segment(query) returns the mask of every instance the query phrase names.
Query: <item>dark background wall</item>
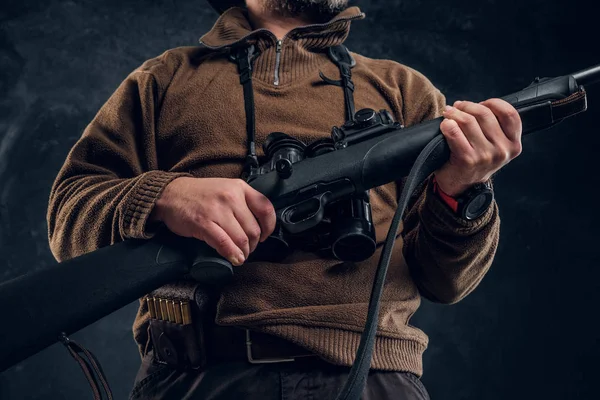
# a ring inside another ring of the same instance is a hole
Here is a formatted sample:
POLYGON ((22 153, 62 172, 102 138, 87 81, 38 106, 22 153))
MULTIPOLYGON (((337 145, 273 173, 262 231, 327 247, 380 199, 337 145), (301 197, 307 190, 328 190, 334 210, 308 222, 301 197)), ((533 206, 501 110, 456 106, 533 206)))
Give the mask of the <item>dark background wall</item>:
MULTIPOLYGON (((503 222, 500 248, 491 271, 473 294, 457 305, 441 306, 425 302, 412 321, 430 335, 430 346, 425 355, 425 382, 434 399, 597 399, 600 347, 598 339, 599 237, 597 150, 600 145, 600 130, 597 125, 600 108, 600 87, 589 88, 589 111, 554 128, 525 138, 523 154, 496 176, 496 189, 503 222)), ((56 264, 47 245, 45 214, 49 189, 68 152, 88 122, 128 73, 146 60, 172 47, 197 44, 197 38, 211 27, 217 15, 203 0, 104 0, 5 0, 0 9, 0 281, 56 264)), ((355 1, 369 17, 354 24, 348 47, 370 57, 394 59, 424 72, 452 101, 460 99, 482 100, 488 97, 504 95, 528 85, 535 76, 557 76, 600 63, 600 47, 592 0, 466 0, 459 2, 433 0, 355 1)), ((0 399, 89 399, 89 387, 65 348, 55 345, 0 375, 0 399)), ((119 399, 126 397, 140 361, 129 330, 135 311, 134 303, 73 335, 96 352, 119 399)), ((10 321, 1 320, 0 329, 10 329, 10 321)))

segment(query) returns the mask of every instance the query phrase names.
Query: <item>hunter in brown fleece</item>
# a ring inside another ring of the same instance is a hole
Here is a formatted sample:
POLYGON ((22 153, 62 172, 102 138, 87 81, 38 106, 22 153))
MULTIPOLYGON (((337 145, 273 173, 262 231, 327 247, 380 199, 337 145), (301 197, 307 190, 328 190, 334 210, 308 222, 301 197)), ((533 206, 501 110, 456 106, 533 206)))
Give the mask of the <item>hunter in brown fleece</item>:
MULTIPOLYGON (((276 37, 265 30, 252 31, 243 9, 232 8, 221 16, 211 31, 202 37, 201 46, 174 48, 144 63, 124 80, 86 129, 69 154, 52 188, 47 215, 51 250, 59 262, 128 238, 151 238, 157 227, 147 221, 155 202, 166 185, 179 176, 239 178, 247 148, 243 94, 236 66, 227 59, 227 47, 245 41, 255 43, 260 53, 254 64, 253 78, 256 103, 257 148, 261 156, 261 146, 270 131, 283 131, 307 143, 329 136, 332 125, 342 125, 345 119, 344 95, 339 86, 323 85, 318 71, 335 79, 340 73, 323 50, 345 41, 352 21, 365 17, 357 7, 350 7, 328 23, 292 30, 283 43, 278 85, 274 85, 276 37)), ((307 348, 334 364, 352 365, 365 321, 368 299, 382 243, 396 208, 402 182, 393 182, 370 191, 378 244, 378 252, 365 262, 345 263, 299 251, 280 263, 251 262, 236 268, 234 281, 223 291, 218 306, 216 323, 244 327, 280 336, 307 348)), ((422 375, 422 354, 428 343, 427 336, 408 322, 420 303, 420 296, 442 303, 456 303, 474 289, 491 265, 497 247, 500 221, 495 201, 481 218, 468 222, 460 219, 427 187, 407 213, 402 234, 397 240, 384 292, 372 367, 376 369, 406 371, 422 375)), ((356 108, 389 109, 396 120, 407 126, 442 115, 446 99, 420 72, 390 60, 375 60, 353 53, 357 63, 353 72, 356 108)), ((146 347, 148 312, 141 306, 134 325, 135 337, 143 352, 146 347)))

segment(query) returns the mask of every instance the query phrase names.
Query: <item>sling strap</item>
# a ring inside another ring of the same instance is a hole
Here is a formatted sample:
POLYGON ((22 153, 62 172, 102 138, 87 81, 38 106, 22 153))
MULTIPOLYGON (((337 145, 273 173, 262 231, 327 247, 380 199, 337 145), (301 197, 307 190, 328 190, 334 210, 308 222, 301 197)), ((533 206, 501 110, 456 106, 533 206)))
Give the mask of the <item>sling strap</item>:
POLYGON ((322 72, 318 72, 322 80, 329 84, 342 87, 344 91, 344 95, 346 112, 346 122, 354 121, 355 117, 355 110, 354 97, 353 95, 355 88, 351 78, 351 70, 356 64, 356 62, 345 45, 339 44, 341 45, 333 46, 328 48, 328 56, 338 67, 340 71, 341 80, 334 80, 325 76, 322 72))
POLYGON ((371 362, 377 330, 380 302, 397 232, 404 213, 414 192, 437 168, 440 164, 440 158, 447 158, 450 151, 443 135, 439 134, 433 139, 428 144, 421 152, 417 158, 404 184, 398 203, 398 207, 392 221, 383 247, 372 288, 368 309, 366 322, 357 352, 355 360, 348 377, 336 400, 360 400, 367 380, 371 362))
POLYGON ((72 357, 77 361, 90 385, 93 392, 93 396, 94 400, 103 400, 101 399, 113 400, 113 396, 110 387, 99 362, 92 352, 87 349, 68 337, 65 333, 61 333, 59 339, 68 350, 72 357), (103 396, 104 393, 107 397, 103 396))
POLYGON ((257 55, 254 45, 232 48, 229 59, 237 63, 240 83, 243 87, 244 102, 246 118, 246 128, 248 140, 248 152, 245 161, 244 169, 241 178, 246 179, 256 173, 259 166, 258 159, 256 154, 255 137, 256 126, 255 119, 255 109, 252 78, 252 72, 253 62, 257 55))

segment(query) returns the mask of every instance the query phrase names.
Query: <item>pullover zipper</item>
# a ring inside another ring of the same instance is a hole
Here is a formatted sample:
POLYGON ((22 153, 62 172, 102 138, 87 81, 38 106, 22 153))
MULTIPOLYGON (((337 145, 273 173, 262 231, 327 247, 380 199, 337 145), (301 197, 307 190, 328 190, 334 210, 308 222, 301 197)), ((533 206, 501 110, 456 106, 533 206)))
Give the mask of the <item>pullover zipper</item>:
POLYGON ((277 37, 269 30, 262 28, 254 31, 231 43, 215 46, 206 45, 200 38, 199 43, 207 48, 214 50, 218 50, 236 45, 243 42, 250 37, 257 34, 259 32, 267 34, 276 40, 276 60, 274 82, 274 86, 279 86, 279 72, 281 56, 282 41, 286 39, 291 32, 300 32, 304 30, 320 27, 328 27, 340 21, 351 21, 365 16, 361 11, 361 13, 346 17, 338 18, 337 17, 326 23, 307 25, 295 28, 285 35, 282 40, 277 40, 277 37))
POLYGON ((281 54, 282 44, 282 40, 278 40, 276 46, 276 59, 275 70, 274 81, 274 85, 277 86, 279 85, 279 73, 281 54))

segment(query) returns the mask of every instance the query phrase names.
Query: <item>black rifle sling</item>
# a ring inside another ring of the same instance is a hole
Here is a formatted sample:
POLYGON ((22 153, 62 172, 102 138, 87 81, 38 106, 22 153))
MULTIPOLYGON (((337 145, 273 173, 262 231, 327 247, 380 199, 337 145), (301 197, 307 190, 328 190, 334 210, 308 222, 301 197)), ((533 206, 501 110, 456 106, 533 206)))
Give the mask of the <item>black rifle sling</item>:
MULTIPOLYGON (((380 302, 397 232, 405 210, 415 190, 436 168, 438 158, 443 154, 447 145, 442 135, 439 135, 425 147, 415 162, 404 185, 393 220, 388 232, 381 255, 370 297, 366 323, 361 338, 354 362, 344 386, 336 398, 338 400, 360 400, 364 389, 370 368, 377 330, 380 302)), ((346 47, 341 45, 328 48, 328 55, 340 70, 341 80, 337 81, 326 77, 321 71, 320 78, 330 84, 343 87, 344 91, 347 117, 347 121, 354 121, 355 110, 353 97, 354 85, 351 79, 351 68, 357 64, 346 47)))
POLYGON ((254 44, 231 49, 230 59, 238 64, 238 71, 240 79, 240 83, 243 87, 244 102, 246 118, 246 127, 248 139, 248 153, 246 157, 242 178, 246 179, 258 169, 259 165, 256 153, 255 140, 255 110, 253 89, 252 80, 252 64, 256 55, 254 44))
POLYGON ((414 164, 403 187, 396 212, 393 219, 385 241, 374 280, 370 298, 365 328, 362 335, 355 361, 352 367, 347 380, 336 400, 360 400, 368 376, 376 335, 380 302, 395 240, 399 225, 405 210, 416 188, 434 172, 440 164, 439 159, 449 152, 444 136, 440 134, 430 141, 426 147, 422 150, 414 164))
POLYGON ((355 107, 353 94, 354 90, 354 84, 351 79, 351 69, 356 65, 356 61, 351 55, 347 48, 342 44, 328 48, 328 56, 338 67, 340 71, 341 80, 334 80, 327 77, 321 72, 319 74, 322 80, 329 84, 342 87, 344 91, 344 95, 346 111, 346 121, 354 121, 355 115, 355 107))

